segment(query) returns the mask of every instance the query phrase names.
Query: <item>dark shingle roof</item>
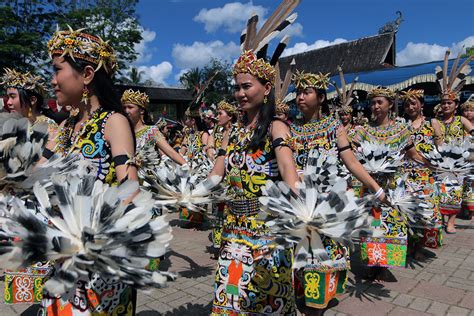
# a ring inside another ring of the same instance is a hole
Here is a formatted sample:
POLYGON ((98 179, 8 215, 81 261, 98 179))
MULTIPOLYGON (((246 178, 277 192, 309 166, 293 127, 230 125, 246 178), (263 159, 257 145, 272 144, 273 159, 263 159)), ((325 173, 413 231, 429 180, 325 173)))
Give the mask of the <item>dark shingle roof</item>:
POLYGON ((314 73, 322 72, 323 73, 337 74, 337 66, 341 65, 343 69, 344 73, 349 73, 367 71, 380 69, 394 67, 395 63, 395 33, 385 33, 348 42, 342 43, 281 58, 280 63, 282 69, 281 73, 285 73, 288 66, 294 57, 296 61, 296 69, 314 73))
POLYGON ((159 87, 155 87, 132 85, 116 85, 116 86, 120 94, 127 89, 140 90, 138 91, 144 92, 148 95, 152 103, 161 102, 189 102, 193 100, 193 96, 191 91, 181 88, 159 87))

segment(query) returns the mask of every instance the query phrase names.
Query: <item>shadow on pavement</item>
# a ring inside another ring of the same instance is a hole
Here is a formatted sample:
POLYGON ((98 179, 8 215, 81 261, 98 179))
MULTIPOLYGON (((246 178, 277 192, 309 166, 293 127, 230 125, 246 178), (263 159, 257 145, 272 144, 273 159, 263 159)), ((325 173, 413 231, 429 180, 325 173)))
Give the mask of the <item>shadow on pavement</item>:
POLYGON ((142 311, 136 314, 138 316, 163 316, 186 315, 191 315, 196 316, 205 315, 209 315, 211 311, 212 306, 212 302, 210 302, 206 305, 202 305, 189 303, 185 306, 181 306, 165 313, 161 313, 157 311, 142 311))

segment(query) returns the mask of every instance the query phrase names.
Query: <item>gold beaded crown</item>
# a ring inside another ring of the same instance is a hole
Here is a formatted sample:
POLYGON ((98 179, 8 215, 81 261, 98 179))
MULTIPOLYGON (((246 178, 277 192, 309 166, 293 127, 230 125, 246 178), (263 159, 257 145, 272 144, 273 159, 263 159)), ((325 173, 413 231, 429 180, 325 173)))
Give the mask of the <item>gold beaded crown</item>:
POLYGON ((147 94, 139 91, 135 91, 131 89, 125 90, 122 96, 121 99, 122 104, 133 104, 138 106, 144 109, 146 109, 149 103, 149 98, 147 94))
POLYGON ((225 101, 220 101, 217 108, 218 110, 222 110, 225 111, 232 116, 236 116, 238 115, 238 111, 236 107, 233 105, 225 101))
POLYGON ((44 95, 46 90, 44 85, 40 76, 33 76, 30 72, 22 73, 17 71, 13 69, 8 68, 4 68, 4 74, 1 78, 0 84, 8 88, 10 87, 13 88, 28 90, 36 93, 40 95, 44 95))
POLYGON ((385 97, 391 99, 395 99, 396 94, 391 89, 379 86, 371 90, 368 95, 368 99, 371 99, 377 97, 385 97))
POLYGON ((53 55, 68 56, 74 60, 77 58, 91 63, 96 65, 96 71, 103 67, 106 72, 111 76, 118 66, 116 56, 112 47, 106 42, 99 37, 81 32, 85 29, 79 29, 75 31, 68 25, 69 30, 63 31, 57 30, 48 42, 48 51, 51 58, 53 55))
POLYGON ((411 99, 414 98, 418 99, 419 98, 423 98, 424 96, 424 90, 422 89, 410 89, 406 91, 402 91, 401 94, 400 98, 401 98, 403 102, 407 102, 411 99))
POLYGON ((464 85, 466 80, 465 78, 470 74, 471 70, 469 63, 474 57, 474 56, 467 57, 465 61, 458 68, 457 66, 459 63, 461 56, 461 51, 458 55, 456 59, 453 64, 451 71, 448 74, 448 69, 450 50, 446 50, 443 67, 437 66, 435 70, 438 84, 441 91, 441 99, 447 99, 455 101, 459 101, 460 96, 459 95, 460 90, 462 89, 464 85))
POLYGON ((263 79, 269 82, 274 86, 275 76, 275 68, 267 62, 262 58, 257 58, 253 52, 249 50, 244 52, 239 58, 233 68, 233 74, 234 76, 240 73, 248 73, 258 78, 263 79))
POLYGON ((320 73, 318 74, 301 72, 297 70, 292 79, 295 85, 299 89, 305 89, 309 87, 324 90, 328 89, 330 83, 329 78, 329 74, 324 74, 320 73))
POLYGON ((352 106, 352 102, 354 99, 354 86, 358 79, 357 76, 351 84, 349 88, 347 87, 342 68, 338 65, 338 70, 340 78, 341 86, 340 90, 336 84, 334 84, 338 97, 338 101, 339 111, 350 114, 352 114, 353 110, 352 106))
POLYGON ((295 13, 291 14, 295 7, 299 4, 300 0, 283 0, 279 6, 265 22, 261 28, 257 31, 258 15, 254 15, 248 20, 246 29, 241 33, 241 49, 242 53, 233 68, 233 72, 234 76, 241 73, 247 73, 252 75, 257 78, 267 81, 274 85, 275 75, 275 70, 274 66, 278 60, 286 46, 289 40, 289 36, 284 36, 276 48, 270 60, 266 59, 269 42, 274 38, 282 31, 296 20, 297 14, 295 13))

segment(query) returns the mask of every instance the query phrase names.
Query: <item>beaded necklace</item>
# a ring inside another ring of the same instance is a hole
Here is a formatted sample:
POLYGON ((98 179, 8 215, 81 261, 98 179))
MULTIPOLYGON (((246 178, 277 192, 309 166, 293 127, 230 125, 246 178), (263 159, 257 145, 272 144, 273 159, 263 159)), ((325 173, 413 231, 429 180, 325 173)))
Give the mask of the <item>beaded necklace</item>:
POLYGON ((94 111, 90 114, 88 119, 81 123, 79 129, 74 132, 74 129, 76 124, 77 116, 73 116, 67 119, 65 124, 58 137, 57 150, 65 155, 71 153, 77 144, 80 137, 85 131, 88 125, 92 122, 98 117, 99 113, 102 109, 100 107, 94 111))

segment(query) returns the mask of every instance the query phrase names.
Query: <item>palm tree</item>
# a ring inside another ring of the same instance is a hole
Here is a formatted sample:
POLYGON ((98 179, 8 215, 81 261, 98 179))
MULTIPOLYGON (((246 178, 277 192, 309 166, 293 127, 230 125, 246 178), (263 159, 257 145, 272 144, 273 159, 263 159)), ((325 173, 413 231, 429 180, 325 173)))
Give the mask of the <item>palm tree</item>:
POLYGON ((185 88, 194 92, 197 92, 203 80, 203 71, 197 67, 191 69, 185 73, 180 76, 179 80, 183 86, 185 88))
POLYGON ((133 84, 138 84, 142 83, 142 77, 144 73, 144 71, 139 71, 137 68, 133 67, 132 67, 129 72, 128 75, 129 82, 133 84))

